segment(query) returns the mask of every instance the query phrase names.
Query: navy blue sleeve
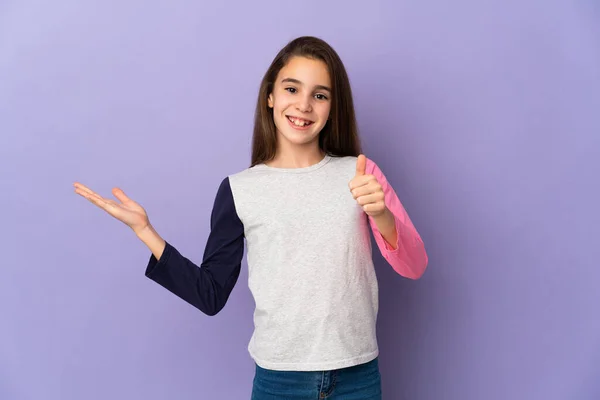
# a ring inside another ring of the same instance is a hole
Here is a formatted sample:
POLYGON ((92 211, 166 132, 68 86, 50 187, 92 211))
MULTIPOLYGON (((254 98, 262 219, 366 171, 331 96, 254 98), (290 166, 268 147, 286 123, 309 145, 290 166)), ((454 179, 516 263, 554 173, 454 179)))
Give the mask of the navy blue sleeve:
POLYGON ((216 315, 224 306, 239 277, 244 248, 244 230, 243 225, 236 212, 233 196, 228 178, 225 178, 220 185, 213 206, 210 225, 211 229, 204 252, 202 263, 200 267, 179 253, 175 247, 167 243, 163 253, 158 261, 155 256, 151 255, 145 274, 149 278, 208 315, 216 315))

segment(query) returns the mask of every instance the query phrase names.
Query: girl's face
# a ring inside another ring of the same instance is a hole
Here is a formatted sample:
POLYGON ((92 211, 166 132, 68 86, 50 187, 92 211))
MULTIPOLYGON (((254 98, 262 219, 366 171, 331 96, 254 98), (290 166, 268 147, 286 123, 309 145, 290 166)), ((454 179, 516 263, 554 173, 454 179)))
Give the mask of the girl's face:
POLYGON ((280 70, 268 99, 268 106, 273 109, 273 116, 278 135, 278 141, 285 141, 295 145, 304 145, 318 143, 318 135, 327 122, 331 107, 331 81, 326 64, 321 61, 297 56, 290 59, 288 63, 280 70))

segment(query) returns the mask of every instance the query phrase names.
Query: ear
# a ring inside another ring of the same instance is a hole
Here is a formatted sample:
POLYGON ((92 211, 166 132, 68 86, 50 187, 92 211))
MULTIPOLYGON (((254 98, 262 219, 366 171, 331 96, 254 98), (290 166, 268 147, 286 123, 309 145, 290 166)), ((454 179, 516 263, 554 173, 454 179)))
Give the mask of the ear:
POLYGON ((273 108, 273 96, 271 92, 268 97, 268 106, 269 108, 273 108))

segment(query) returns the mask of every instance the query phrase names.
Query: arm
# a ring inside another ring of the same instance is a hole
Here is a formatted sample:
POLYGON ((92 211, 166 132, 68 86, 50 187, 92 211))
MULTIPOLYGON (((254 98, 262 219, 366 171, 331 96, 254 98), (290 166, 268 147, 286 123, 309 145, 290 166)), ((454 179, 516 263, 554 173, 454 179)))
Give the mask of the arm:
POLYGON ((395 192, 378 166, 372 161, 367 158, 366 173, 375 176, 384 191, 384 198, 386 210, 382 215, 376 218, 369 216, 369 222, 379 249, 383 256, 398 274, 411 279, 418 279, 423 275, 428 263, 428 257, 422 240, 395 192))
POLYGON ((145 241, 152 252, 145 274, 149 278, 208 315, 215 315, 224 307, 239 276, 244 248, 244 230, 243 225, 236 213, 235 206, 228 177, 222 181, 216 196, 211 216, 211 231, 209 235, 200 267, 182 255, 170 244, 148 233, 145 241))

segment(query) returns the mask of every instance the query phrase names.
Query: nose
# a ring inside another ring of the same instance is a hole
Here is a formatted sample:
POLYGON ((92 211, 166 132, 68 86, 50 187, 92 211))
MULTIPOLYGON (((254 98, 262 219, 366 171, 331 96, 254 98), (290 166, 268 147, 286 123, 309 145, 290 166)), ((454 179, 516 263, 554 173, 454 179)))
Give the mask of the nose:
POLYGON ((312 103, 311 105, 312 97, 309 95, 305 95, 307 96, 302 96, 299 100, 296 106, 298 110, 299 111, 304 113, 312 111, 312 103))

